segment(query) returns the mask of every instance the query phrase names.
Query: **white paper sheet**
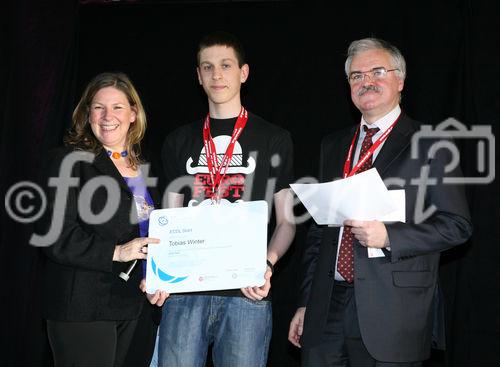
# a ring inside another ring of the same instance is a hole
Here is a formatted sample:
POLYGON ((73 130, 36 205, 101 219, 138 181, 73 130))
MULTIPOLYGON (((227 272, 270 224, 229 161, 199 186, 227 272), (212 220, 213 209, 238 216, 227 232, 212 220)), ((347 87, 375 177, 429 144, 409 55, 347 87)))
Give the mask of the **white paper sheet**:
POLYGON ((397 206, 383 182, 375 167, 351 177, 326 183, 312 184, 290 184, 291 187, 317 224, 322 225, 326 225, 341 226, 344 220, 348 219, 367 220, 375 220, 389 214, 397 209, 397 206))
MULTIPOLYGON (((379 220, 387 223, 398 221, 405 222, 406 218, 405 211, 405 190, 387 190, 376 168, 371 169, 348 178, 330 182, 317 184, 290 184, 291 187, 318 225, 341 226, 344 220, 348 219, 365 220, 379 220)), ((382 250, 377 248, 367 248, 369 258, 385 256, 382 250)))

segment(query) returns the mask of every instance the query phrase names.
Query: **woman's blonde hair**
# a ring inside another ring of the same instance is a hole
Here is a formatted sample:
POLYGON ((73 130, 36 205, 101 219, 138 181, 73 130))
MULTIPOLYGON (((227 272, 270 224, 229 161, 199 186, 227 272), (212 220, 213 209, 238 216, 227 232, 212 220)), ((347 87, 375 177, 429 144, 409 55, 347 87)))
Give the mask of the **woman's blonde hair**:
POLYGON ((127 98, 130 105, 136 113, 136 118, 135 122, 131 124, 127 133, 126 148, 130 165, 133 169, 137 169, 142 161, 140 157, 141 152, 140 143, 144 136, 147 124, 145 112, 139 96, 129 77, 123 73, 119 72, 106 72, 98 75, 90 81, 72 115, 72 126, 64 140, 65 145, 80 150, 90 151, 95 154, 99 154, 103 149, 102 145, 92 132, 89 121, 90 106, 95 95, 102 89, 108 87, 112 87, 124 93, 127 98))

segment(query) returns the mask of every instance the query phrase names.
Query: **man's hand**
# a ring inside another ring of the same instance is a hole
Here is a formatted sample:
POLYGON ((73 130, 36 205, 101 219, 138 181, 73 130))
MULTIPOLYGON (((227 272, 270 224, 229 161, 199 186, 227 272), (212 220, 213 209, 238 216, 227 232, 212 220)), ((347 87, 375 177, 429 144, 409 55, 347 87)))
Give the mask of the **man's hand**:
POLYGON ((265 284, 259 287, 251 287, 241 288, 241 291, 244 295, 246 297, 253 300, 261 300, 267 296, 271 287, 270 278, 271 280, 272 272, 269 266, 264 276, 265 280, 265 284))
POLYGON ((360 243, 362 245, 366 247, 377 248, 384 248, 389 246, 389 240, 386 228, 383 222, 377 221, 376 220, 372 221, 345 220, 343 225, 352 227, 351 230, 355 237, 360 243))
POLYGON ((288 335, 288 339, 291 343, 297 347, 301 347, 300 343, 300 339, 303 331, 303 326, 306 309, 306 307, 299 307, 296 312, 290 323, 289 331, 288 335))
POLYGON ((145 293, 147 298, 151 304, 156 305, 160 307, 164 304, 165 300, 169 297, 170 294, 165 292, 166 291, 155 290, 157 291, 153 294, 146 293, 146 285, 145 279, 142 279, 140 284, 140 288, 143 293, 145 293))

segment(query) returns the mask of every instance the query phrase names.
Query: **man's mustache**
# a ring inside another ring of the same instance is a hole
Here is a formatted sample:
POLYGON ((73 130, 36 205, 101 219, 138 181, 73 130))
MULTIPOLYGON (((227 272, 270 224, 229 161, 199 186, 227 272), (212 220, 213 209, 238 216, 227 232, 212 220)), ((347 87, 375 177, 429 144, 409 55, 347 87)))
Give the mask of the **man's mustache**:
POLYGON ((368 86, 363 86, 358 92, 358 96, 361 96, 365 94, 366 92, 371 91, 378 93, 380 92, 380 88, 374 85, 366 85, 368 86))

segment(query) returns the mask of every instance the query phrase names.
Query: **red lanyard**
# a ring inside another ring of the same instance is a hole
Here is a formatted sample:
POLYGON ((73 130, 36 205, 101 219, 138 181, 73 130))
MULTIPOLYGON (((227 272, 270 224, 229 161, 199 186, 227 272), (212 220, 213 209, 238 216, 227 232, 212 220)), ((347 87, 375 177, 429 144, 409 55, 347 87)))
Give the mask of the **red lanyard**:
POLYGON ((401 115, 401 113, 396 119, 390 126, 373 144, 363 157, 359 157, 358 161, 350 171, 350 168, 352 159, 352 155, 355 143, 358 133, 361 128, 361 124, 355 133, 348 152, 343 171, 343 178, 350 177, 356 173, 366 160, 370 158, 373 154, 376 149, 385 141, 399 119, 401 115))
POLYGON ((248 120, 248 114, 244 107, 242 106, 234 127, 230 141, 220 165, 218 164, 216 148, 210 132, 210 117, 208 113, 205 119, 203 129, 203 135, 204 145, 208 168, 210 174, 212 185, 212 193, 214 193, 216 202, 220 200, 220 187, 232 158, 235 145, 237 140, 241 134, 248 120))

